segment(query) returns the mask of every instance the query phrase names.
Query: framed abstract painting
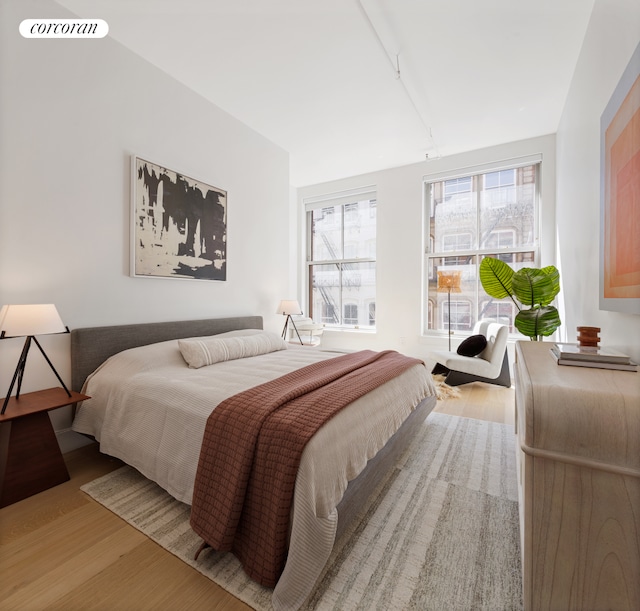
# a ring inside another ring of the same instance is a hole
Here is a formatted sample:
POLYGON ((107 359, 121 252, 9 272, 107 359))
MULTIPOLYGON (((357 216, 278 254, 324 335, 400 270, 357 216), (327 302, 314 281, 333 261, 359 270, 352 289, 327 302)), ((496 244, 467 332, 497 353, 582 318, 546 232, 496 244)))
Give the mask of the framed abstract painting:
POLYGON ((226 281, 227 255, 227 191, 135 156, 132 161, 131 275, 139 277, 179 278, 226 281))
POLYGON ((640 314, 640 44, 633 55, 601 117, 601 181, 600 256, 600 309, 636 314, 640 314))

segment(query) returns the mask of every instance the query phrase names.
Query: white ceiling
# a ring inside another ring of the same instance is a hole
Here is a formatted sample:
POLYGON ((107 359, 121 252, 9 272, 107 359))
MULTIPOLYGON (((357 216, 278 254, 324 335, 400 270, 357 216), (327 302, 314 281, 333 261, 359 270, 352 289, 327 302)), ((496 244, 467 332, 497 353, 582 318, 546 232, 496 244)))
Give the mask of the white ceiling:
POLYGON ((594 0, 56 0, 81 18, 104 18, 109 25, 109 35, 289 152, 292 185, 301 186, 425 160, 427 154, 432 158, 556 132, 593 5, 594 0))

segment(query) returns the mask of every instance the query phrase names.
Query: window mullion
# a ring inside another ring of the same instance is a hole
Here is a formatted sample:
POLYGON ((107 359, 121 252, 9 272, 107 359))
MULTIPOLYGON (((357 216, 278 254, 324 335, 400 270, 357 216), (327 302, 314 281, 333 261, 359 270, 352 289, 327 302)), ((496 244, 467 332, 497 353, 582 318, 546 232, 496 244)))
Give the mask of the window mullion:
POLYGON ((344 325, 344 304, 343 300, 344 294, 344 279, 343 275, 345 251, 345 226, 346 214, 345 205, 341 205, 341 257, 342 261, 339 266, 339 285, 340 289, 339 294, 339 324, 344 325))
POLYGON ((343 272, 343 265, 341 261, 338 265, 339 288, 340 287, 339 293, 338 304, 338 324, 343 325, 343 293, 344 289, 343 272))

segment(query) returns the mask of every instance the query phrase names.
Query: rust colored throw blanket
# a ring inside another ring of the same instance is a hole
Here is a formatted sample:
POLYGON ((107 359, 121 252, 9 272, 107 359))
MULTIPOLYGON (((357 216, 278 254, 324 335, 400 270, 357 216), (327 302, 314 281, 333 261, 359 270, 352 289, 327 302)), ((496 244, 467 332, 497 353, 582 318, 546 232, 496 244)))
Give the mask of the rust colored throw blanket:
POLYGON ((233 551, 250 577, 265 586, 274 587, 283 569, 286 559, 291 506, 298 467, 305 445, 322 425, 347 405, 421 361, 392 351, 375 352, 367 350, 316 363, 240 393, 222 402, 211 414, 207 422, 196 476, 191 515, 191 527, 212 548, 219 551, 233 551))

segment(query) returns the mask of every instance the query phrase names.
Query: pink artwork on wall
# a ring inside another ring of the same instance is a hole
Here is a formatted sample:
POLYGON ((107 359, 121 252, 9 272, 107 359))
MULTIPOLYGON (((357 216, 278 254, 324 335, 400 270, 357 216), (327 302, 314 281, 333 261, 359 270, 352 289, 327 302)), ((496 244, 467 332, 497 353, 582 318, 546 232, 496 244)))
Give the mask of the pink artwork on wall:
POLYGON ((601 210, 601 236, 600 309, 640 314, 640 45, 635 53, 602 116, 601 124, 602 134, 601 153, 602 175, 601 210))

